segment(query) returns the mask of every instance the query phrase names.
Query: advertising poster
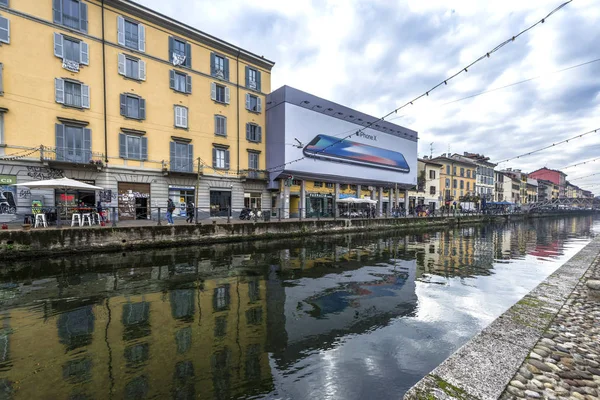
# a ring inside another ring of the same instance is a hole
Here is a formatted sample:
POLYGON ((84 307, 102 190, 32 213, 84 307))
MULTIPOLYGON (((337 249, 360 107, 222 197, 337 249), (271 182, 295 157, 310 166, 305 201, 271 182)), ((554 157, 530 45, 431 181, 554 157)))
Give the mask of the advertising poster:
POLYGON ((363 129, 359 134, 343 140, 347 135, 364 127, 349 121, 336 118, 288 103, 285 103, 285 143, 298 143, 298 146, 286 146, 285 163, 304 158, 288 166, 289 170, 308 173, 359 179, 371 181, 387 182, 413 185, 417 183, 417 141, 372 129, 363 129))

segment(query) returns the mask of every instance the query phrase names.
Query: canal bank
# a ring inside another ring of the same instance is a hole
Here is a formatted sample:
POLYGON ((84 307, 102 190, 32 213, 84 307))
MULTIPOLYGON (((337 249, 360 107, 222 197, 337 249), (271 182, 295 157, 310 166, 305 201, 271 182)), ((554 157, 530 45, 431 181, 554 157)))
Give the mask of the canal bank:
POLYGON ((533 218, 560 216, 565 217, 564 213, 559 214, 521 215, 516 214, 490 216, 486 215, 416 218, 347 219, 280 221, 237 224, 218 223, 195 225, 103 227, 20 230, 8 230, 0 231, 0 257, 7 260, 28 257, 54 256, 70 254, 128 250, 149 248, 222 243, 275 238, 284 238, 314 235, 391 230, 406 231, 484 223, 512 221, 533 218))
POLYGON ((582 399, 593 398, 598 395, 597 387, 600 383, 600 370, 596 367, 600 359, 597 318, 600 311, 599 281, 592 281, 599 277, 598 258, 600 251, 600 239, 596 238, 522 299, 427 375, 406 393, 403 399, 445 399, 450 398, 465 399, 556 398, 560 396, 582 399))

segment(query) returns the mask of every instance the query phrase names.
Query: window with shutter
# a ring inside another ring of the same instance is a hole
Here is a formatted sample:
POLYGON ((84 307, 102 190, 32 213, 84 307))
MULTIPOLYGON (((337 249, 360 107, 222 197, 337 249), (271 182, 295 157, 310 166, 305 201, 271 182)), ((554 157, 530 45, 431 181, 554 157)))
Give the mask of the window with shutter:
POLYGON ((184 128, 188 128, 188 109, 185 107, 176 105, 174 108, 175 114, 175 126, 177 127, 184 128))
POLYGON ((251 123, 246 124, 246 137, 248 141, 255 142, 260 142, 261 140, 261 130, 259 126, 251 123))
POLYGON ((0 42, 8 44, 10 43, 10 22, 7 18, 0 16, 0 42))
MULTIPOLYGON (((181 73, 174 70, 172 70, 172 73, 170 77, 171 82, 172 86, 171 86, 173 90, 183 93, 187 93, 187 74, 181 73)), ((190 82, 190 87, 191 85, 191 80, 190 82)))
POLYGON ((176 142, 171 142, 170 147, 171 163, 170 161, 172 171, 183 172, 193 172, 193 166, 194 162, 193 157, 193 145, 191 144, 176 142))
POLYGON ((169 40, 169 59, 173 64, 175 66, 180 66, 191 67, 191 44, 187 43, 187 42, 170 37, 169 40))
POLYGON ((62 161, 67 161, 75 163, 87 163, 92 159, 91 146, 91 130, 86 128, 77 127, 64 124, 56 124, 56 159, 62 161))
POLYGON ((213 148, 213 167, 217 169, 228 169, 228 163, 226 157, 227 150, 220 148, 213 148))
POLYGON ((215 115, 215 134, 221 136, 225 136, 227 135, 226 128, 226 121, 227 121, 226 117, 225 117, 221 115, 215 115))
POLYGON ((254 112, 260 112, 260 99, 256 96, 248 94, 246 96, 246 107, 249 111, 254 112))
POLYGON ((146 109, 145 100, 139 97, 124 93, 120 95, 121 114, 127 118, 138 119, 142 120, 146 118, 146 109))
POLYGON ((87 32, 88 26, 88 10, 87 5, 85 2, 78 0, 53 0, 53 16, 54 22, 82 32, 87 32))
POLYGON ((213 99, 214 100, 221 103, 224 103, 228 104, 229 102, 229 88, 224 86, 215 84, 213 83, 212 90, 213 88, 214 92, 210 94, 214 94, 213 99))

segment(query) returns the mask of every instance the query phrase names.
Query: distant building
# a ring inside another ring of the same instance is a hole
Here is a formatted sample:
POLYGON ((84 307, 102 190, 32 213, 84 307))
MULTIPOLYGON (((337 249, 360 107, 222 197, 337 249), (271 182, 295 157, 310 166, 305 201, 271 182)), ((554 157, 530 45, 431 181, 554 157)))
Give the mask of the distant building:
POLYGON ((409 198, 409 210, 419 205, 427 205, 432 212, 440 207, 442 197, 442 193, 440 190, 440 176, 443 165, 432 161, 426 156, 422 159, 418 159, 417 167, 418 171, 417 180, 417 186, 412 190, 408 192, 409 198))
MULTIPOLYGON (((538 201, 542 202, 543 201, 553 200, 553 189, 555 185, 551 182, 547 180, 538 180, 538 201)), ((556 190, 556 193, 558 193, 558 190, 556 190)))
POLYGON ((477 165, 473 160, 463 157, 457 154, 451 155, 445 153, 429 160, 442 165, 440 177, 440 188, 442 191, 443 200, 446 205, 451 205, 455 201, 457 202, 471 197, 475 192, 476 173, 477 165))
POLYGON ((505 196, 504 186, 505 178, 508 182, 509 178, 504 177, 506 176, 501 172, 499 171, 494 171, 494 180, 495 184, 494 191, 494 201, 499 202, 506 201, 510 201, 510 195, 508 199, 505 196))
POLYGON ((538 201, 538 196, 539 198, 538 191, 539 185, 537 179, 527 178, 527 202, 530 203, 534 203, 538 201))
POLYGON ((545 167, 532 172, 529 175, 530 178, 541 180, 547 180, 558 186, 558 198, 562 198, 567 197, 566 178, 567 174, 563 173, 562 171, 550 169, 545 167))
MULTIPOLYGON (((501 171, 505 176, 510 177, 511 181, 510 187, 511 197, 509 201, 517 204, 525 204, 528 202, 527 183, 528 175, 524 173, 518 169, 507 168, 506 170, 501 171)), ((504 194, 508 193, 506 190, 504 194)))
POLYGON ((476 175, 477 173, 475 192, 481 199, 485 199, 490 202, 494 199, 495 179, 494 168, 498 165, 489 161, 490 158, 480 154, 464 152, 464 157, 473 160, 477 166, 476 175))

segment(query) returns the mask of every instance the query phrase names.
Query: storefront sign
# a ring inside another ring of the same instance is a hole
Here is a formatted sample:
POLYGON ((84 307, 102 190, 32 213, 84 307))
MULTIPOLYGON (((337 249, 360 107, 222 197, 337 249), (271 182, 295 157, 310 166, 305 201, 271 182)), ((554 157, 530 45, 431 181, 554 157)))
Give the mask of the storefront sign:
POLYGON ((183 186, 169 185, 169 189, 172 190, 195 190, 195 187, 193 186, 183 186))
POLYGON ((356 198, 356 195, 352 194, 347 194, 341 193, 339 196, 340 199, 351 198, 356 198))
POLYGON ((12 175, 0 175, 0 185, 13 185, 17 183, 16 176, 12 175))
POLYGON ((306 197, 321 198, 329 198, 334 196, 330 193, 306 193, 306 197))

